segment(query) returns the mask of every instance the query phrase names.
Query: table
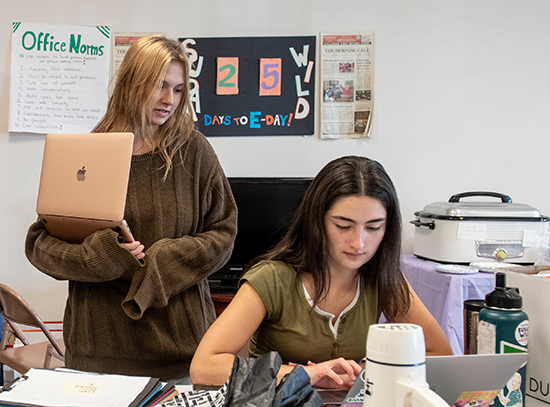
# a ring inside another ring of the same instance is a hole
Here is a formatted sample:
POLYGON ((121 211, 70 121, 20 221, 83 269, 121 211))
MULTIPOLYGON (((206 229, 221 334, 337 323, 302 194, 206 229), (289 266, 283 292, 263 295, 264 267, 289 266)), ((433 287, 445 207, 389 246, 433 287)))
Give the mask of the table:
POLYGON ((486 294, 494 290, 494 273, 481 273, 465 275, 440 273, 434 269, 439 263, 421 259, 413 255, 402 255, 402 270, 413 289, 440 325, 448 339, 455 355, 460 355, 464 353, 464 323, 463 305, 465 300, 474 299, 484 299, 486 294))

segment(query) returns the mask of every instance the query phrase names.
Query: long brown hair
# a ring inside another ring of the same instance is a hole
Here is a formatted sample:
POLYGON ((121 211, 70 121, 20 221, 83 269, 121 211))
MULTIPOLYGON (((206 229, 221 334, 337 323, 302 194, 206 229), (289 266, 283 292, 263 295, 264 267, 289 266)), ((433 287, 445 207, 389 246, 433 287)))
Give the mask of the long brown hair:
POLYGON ((366 157, 354 156, 347 156, 331 161, 321 170, 309 186, 286 234, 274 248, 253 260, 248 267, 265 260, 281 260, 293 266, 298 273, 311 273, 315 284, 314 304, 318 304, 328 293, 330 286, 330 276, 328 264, 328 245, 324 223, 325 214, 339 198, 351 196, 367 196, 378 200, 384 207, 387 213, 386 228, 384 236, 376 253, 359 271, 365 278, 374 279, 378 288, 379 308, 390 321, 400 314, 404 314, 410 308, 410 292, 400 267, 402 222, 397 194, 393 183, 381 164, 366 157))
POLYGON ((194 129, 190 99, 189 80, 189 60, 182 46, 178 41, 161 35, 142 37, 129 48, 120 66, 114 79, 114 88, 109 100, 106 113, 102 119, 92 131, 97 132, 132 132, 147 145, 152 148, 158 148, 166 161, 165 178, 171 167, 176 153, 181 156, 183 147, 194 129), (150 107, 154 101, 166 73, 169 64, 174 61, 180 63, 183 69, 183 82, 187 85, 183 88, 181 101, 172 115, 160 128, 157 136, 146 131, 149 121, 150 107))

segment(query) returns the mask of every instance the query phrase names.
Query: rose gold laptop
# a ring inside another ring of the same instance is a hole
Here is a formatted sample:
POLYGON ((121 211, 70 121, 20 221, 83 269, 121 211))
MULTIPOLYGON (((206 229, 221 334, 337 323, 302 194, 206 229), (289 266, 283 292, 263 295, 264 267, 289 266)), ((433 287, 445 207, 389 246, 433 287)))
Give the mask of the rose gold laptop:
POLYGON ((133 133, 87 133, 85 134, 50 134, 46 135, 37 204, 37 212, 47 231, 53 236, 70 243, 80 243, 88 236, 97 230, 111 228, 117 231, 128 243, 134 240, 124 218, 124 213, 134 138, 133 133))

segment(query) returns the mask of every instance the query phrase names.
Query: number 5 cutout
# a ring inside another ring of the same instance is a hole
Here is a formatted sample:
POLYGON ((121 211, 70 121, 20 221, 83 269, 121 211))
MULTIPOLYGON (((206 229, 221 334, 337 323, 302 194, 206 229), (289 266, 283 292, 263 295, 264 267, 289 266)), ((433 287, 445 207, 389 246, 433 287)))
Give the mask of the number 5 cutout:
POLYGON ((217 86, 216 93, 219 95, 234 95, 239 93, 238 85, 239 63, 239 57, 217 57, 217 63, 218 67, 217 72, 217 86))
POLYGON ((259 92, 260 96, 281 96, 281 83, 282 61, 280 58, 269 59, 267 58, 260 58, 260 83, 259 92))

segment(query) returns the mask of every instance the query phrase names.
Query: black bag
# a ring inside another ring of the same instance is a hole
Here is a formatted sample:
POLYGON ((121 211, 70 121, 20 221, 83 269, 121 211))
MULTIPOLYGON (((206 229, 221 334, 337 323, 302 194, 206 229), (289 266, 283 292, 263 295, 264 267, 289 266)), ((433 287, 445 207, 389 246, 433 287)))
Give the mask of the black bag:
POLYGON ((266 407, 317 407, 322 406, 323 402, 319 395, 310 384, 310 379, 302 366, 296 365, 291 373, 286 375, 277 387, 277 374, 282 363, 280 355, 274 351, 257 358, 241 358, 235 357, 231 375, 228 381, 225 407, 259 406, 266 407))

